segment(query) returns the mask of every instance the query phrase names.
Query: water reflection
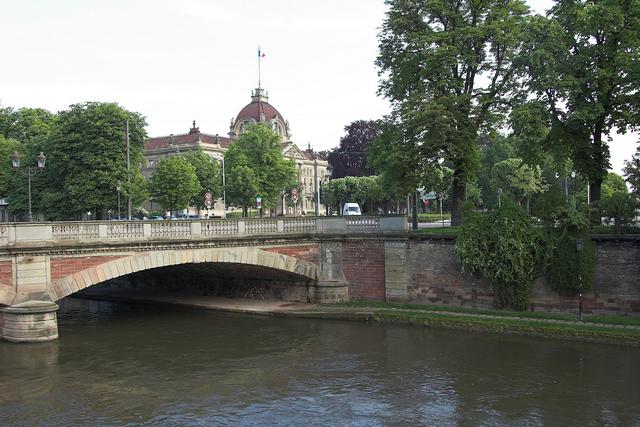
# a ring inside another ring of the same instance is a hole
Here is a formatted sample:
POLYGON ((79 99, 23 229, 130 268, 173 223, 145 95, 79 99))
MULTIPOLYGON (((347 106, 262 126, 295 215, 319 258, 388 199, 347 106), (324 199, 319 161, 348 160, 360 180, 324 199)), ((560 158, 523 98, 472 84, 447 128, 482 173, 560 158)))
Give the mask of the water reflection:
POLYGON ((34 425, 116 425, 131 424, 178 425, 245 424, 350 425, 425 424, 431 425, 492 424, 636 425, 640 423, 638 349, 611 346, 471 333, 406 326, 275 318, 68 299, 62 306, 59 323, 60 341, 33 345, 0 344, 0 425, 34 425))

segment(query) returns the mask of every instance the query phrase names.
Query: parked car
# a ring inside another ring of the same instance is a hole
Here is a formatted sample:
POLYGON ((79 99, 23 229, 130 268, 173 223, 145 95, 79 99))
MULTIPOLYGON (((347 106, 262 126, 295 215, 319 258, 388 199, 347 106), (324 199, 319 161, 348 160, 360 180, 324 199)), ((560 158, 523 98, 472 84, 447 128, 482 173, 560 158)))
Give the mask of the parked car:
POLYGON ((164 218, 162 216, 156 215, 157 216, 153 216, 149 217, 149 220, 164 220, 164 218))
POLYGON ((358 203, 345 203, 343 207, 342 215, 361 215, 361 209, 358 203))
POLYGON ((199 219, 200 219, 200 216, 196 214, 182 213, 180 213, 176 215, 176 219, 180 220, 199 219))

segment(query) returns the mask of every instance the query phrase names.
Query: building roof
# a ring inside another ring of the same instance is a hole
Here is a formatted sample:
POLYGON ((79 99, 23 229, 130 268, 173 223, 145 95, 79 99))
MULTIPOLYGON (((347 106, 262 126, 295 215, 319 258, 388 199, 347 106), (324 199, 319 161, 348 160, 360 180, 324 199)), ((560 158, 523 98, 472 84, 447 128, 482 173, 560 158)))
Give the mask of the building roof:
POLYGON ((233 141, 229 138, 216 135, 201 133, 194 123, 188 134, 173 135, 150 138, 144 143, 144 150, 155 150, 179 146, 195 145, 199 143, 212 144, 217 144, 226 149, 233 141))
POLYGON ((267 102, 259 100, 257 101, 253 101, 245 106, 238 114, 234 123, 251 118, 257 122, 261 122, 263 117, 263 121, 268 122, 275 118, 279 119, 280 122, 284 124, 285 122, 281 114, 277 110, 277 109, 267 102))

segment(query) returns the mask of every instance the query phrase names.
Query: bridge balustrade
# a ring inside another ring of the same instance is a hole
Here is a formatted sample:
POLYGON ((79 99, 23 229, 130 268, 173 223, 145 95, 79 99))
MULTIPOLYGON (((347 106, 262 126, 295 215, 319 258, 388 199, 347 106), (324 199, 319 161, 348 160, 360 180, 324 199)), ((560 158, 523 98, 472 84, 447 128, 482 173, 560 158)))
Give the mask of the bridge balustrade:
POLYGON ((98 241, 172 239, 183 239, 274 235, 285 234, 289 235, 304 234, 351 234, 374 233, 386 234, 406 231, 407 225, 405 216, 347 216, 343 217, 318 217, 225 219, 174 221, 117 221, 26 223, 11 223, 0 225, 0 246, 7 246, 52 241, 81 241, 85 242, 98 241))

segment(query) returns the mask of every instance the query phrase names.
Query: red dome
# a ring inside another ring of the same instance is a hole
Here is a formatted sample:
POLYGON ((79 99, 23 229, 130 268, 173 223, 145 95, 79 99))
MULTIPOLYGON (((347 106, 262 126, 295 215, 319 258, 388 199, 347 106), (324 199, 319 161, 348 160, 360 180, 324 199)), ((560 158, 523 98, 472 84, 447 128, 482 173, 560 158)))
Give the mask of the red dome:
POLYGON ((264 120, 267 123, 276 117, 283 125, 285 122, 281 114, 277 110, 277 109, 267 102, 263 101, 254 101, 244 107, 239 113, 236 118, 235 123, 248 119, 254 119, 257 123, 261 121, 262 116, 264 120))

